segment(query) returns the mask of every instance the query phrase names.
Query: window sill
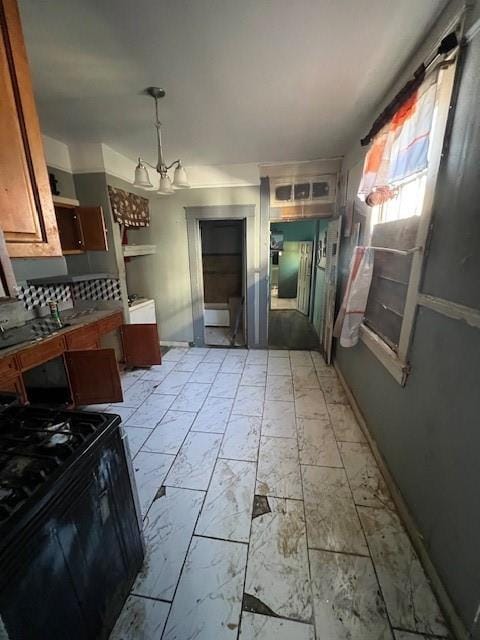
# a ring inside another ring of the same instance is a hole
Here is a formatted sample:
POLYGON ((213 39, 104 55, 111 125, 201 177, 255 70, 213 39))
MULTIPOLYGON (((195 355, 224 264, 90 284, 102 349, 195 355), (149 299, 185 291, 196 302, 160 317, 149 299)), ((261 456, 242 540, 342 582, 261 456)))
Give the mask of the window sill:
POLYGON ((395 352, 375 333, 362 323, 360 330, 360 337, 362 341, 400 385, 404 386, 408 373, 408 365, 400 360, 395 352))

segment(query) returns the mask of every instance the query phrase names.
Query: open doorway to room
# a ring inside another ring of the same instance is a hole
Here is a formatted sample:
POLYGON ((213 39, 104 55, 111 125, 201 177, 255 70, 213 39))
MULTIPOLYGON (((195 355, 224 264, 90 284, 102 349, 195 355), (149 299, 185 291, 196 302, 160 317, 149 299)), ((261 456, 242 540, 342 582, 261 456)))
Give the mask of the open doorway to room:
POLYGON ((245 227, 244 220, 200 220, 202 259, 204 310, 205 344, 212 346, 245 346, 244 328, 245 272, 245 227))
POLYGON ((325 299, 326 233, 328 219, 311 219, 288 222, 272 222, 270 226, 270 299, 269 322, 269 346, 275 348, 302 349, 320 349, 323 330, 325 299))

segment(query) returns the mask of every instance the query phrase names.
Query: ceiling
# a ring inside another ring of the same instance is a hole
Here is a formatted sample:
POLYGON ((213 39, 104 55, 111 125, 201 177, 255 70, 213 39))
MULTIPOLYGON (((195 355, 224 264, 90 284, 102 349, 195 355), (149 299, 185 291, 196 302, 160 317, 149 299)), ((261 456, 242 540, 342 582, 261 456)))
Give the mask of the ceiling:
POLYGON ((149 85, 163 86, 168 93, 160 104, 167 161, 180 157, 188 165, 300 160, 341 155, 390 84, 445 3, 441 0, 61 0, 19 0, 43 133, 65 142, 102 142, 131 158, 141 155, 153 162, 155 154, 152 99, 141 93, 149 85))

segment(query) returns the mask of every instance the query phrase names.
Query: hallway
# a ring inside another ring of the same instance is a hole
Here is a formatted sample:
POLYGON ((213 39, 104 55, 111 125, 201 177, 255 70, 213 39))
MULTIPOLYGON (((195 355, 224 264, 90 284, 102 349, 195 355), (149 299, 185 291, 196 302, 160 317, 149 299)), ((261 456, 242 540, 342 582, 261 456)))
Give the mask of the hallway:
POLYGON ((300 350, 317 350, 320 346, 319 338, 315 329, 307 317, 298 310, 276 309, 272 308, 269 313, 269 325, 268 329, 269 341, 269 347, 274 348, 300 350))
POLYGON ((131 448, 144 521, 147 551, 144 565, 110 640, 170 640, 239 638, 246 640, 421 640, 429 635, 449 637, 442 617, 419 562, 397 516, 384 483, 333 369, 326 366, 317 352, 280 350, 174 349, 166 353, 163 365, 124 374, 124 402, 107 408, 122 415, 131 448))

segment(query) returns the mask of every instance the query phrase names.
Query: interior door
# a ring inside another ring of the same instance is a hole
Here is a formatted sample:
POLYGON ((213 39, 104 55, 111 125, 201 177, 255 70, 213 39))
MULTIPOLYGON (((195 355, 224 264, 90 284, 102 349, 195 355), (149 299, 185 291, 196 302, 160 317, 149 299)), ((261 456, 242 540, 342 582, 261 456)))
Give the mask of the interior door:
POLYGON ((323 343, 324 356, 327 364, 331 363, 335 306, 337 282, 339 248, 341 225, 341 217, 330 222, 327 229, 326 265, 325 276, 326 289, 325 298, 325 309, 323 343))
POLYGON ((158 329, 156 324, 130 324, 128 325, 122 325, 120 329, 121 332, 125 364, 131 367, 144 367, 159 364, 161 364, 161 354, 159 340, 158 329))
POLYGON ((313 246, 313 243, 309 241, 307 242, 301 242, 299 250, 300 252, 300 260, 298 276, 297 297, 297 309, 306 316, 309 312, 310 294, 313 246))
POLYGON ((114 349, 94 349, 92 350, 84 350, 66 351, 64 355, 66 368, 69 380, 73 401, 76 406, 117 402, 123 401, 123 396, 118 366, 114 349))
POLYGON ((98 251, 107 251, 108 247, 107 234, 104 219, 102 207, 98 206, 87 207, 79 206, 75 208, 76 214, 79 218, 83 234, 84 245, 85 250, 98 251))

